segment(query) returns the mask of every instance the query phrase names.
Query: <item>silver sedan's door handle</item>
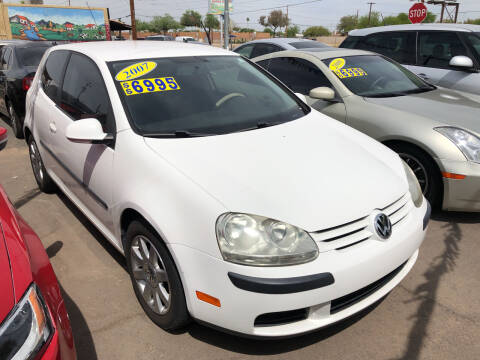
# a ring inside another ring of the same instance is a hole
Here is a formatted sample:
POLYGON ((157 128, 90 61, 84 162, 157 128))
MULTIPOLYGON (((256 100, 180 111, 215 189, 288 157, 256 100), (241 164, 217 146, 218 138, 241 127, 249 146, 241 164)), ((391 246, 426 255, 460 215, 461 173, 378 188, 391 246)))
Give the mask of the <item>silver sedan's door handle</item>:
POLYGON ((51 122, 49 125, 50 132, 52 133, 56 133, 57 129, 55 123, 51 122))

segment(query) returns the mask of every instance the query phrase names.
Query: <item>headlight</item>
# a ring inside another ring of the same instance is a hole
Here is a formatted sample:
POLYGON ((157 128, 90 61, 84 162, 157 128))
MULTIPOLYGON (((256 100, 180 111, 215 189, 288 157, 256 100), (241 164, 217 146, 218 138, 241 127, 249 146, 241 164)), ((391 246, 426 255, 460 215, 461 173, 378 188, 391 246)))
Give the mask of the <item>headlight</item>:
POLYGON ((469 161, 480 163, 480 139, 476 136, 469 132, 465 130, 453 127, 438 127, 434 129, 443 135, 453 142, 469 161))
POLYGON ((278 221, 260 216, 238 213, 228 213, 219 217, 216 226, 217 238, 222 255, 225 260, 235 263, 254 266, 280 266, 300 264, 314 260, 318 255, 318 247, 314 241, 307 232, 294 226, 278 221))
POLYGON ((420 207, 422 205, 423 201, 423 194, 421 188, 417 179, 411 168, 410 168, 408 164, 403 161, 402 161, 405 171, 408 182, 409 187, 409 191, 411 195, 413 201, 416 207, 420 207))
POLYGON ((22 360, 34 358, 48 340, 53 332, 52 326, 48 316, 48 312, 40 296, 36 286, 32 284, 21 300, 14 308, 3 323, 0 329, 0 352, 2 359, 22 360))

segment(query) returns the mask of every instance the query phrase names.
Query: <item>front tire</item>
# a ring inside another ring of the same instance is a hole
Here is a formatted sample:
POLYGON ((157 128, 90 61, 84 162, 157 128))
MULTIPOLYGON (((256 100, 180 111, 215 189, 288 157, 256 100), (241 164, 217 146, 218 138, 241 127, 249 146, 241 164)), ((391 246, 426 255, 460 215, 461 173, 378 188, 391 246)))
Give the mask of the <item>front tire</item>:
POLYGON ((32 135, 28 140, 29 152, 31 163, 33 173, 38 186, 41 191, 47 193, 51 193, 55 191, 56 185, 48 174, 45 167, 36 143, 32 135))
POLYGON ((12 104, 9 104, 8 109, 10 119, 10 123, 12 128, 12 130, 16 138, 21 139, 23 138, 23 131, 21 122, 12 104))
POLYGON ((397 153, 409 166, 417 177, 423 193, 432 206, 436 208, 440 207, 442 203, 443 186, 440 173, 431 157, 422 150, 410 145, 404 144, 390 144, 389 147, 397 153))
POLYGON ((165 330, 175 330, 183 327, 190 321, 183 288, 179 274, 167 248, 153 229, 149 226, 139 221, 133 221, 128 227, 126 234, 126 254, 127 265, 136 297, 147 315, 153 322, 165 330))

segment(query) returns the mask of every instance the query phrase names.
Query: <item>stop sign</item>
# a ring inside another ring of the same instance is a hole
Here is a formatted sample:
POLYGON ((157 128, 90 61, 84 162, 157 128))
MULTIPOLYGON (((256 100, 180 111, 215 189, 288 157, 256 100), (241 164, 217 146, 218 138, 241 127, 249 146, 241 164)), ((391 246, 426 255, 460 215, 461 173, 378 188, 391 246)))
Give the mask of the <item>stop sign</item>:
POLYGON ((409 13, 409 19, 413 24, 420 23, 424 21, 427 15, 427 7, 422 3, 416 3, 410 8, 409 13))

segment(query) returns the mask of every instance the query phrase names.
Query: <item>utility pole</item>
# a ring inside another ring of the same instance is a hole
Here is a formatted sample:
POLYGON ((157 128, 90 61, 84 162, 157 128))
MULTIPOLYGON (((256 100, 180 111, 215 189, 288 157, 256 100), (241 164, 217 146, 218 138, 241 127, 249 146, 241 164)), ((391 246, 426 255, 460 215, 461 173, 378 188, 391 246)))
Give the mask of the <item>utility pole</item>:
POLYGON ((372 6, 377 3, 371 2, 366 3, 370 5, 369 13, 368 24, 369 26, 371 22, 371 20, 372 6))
POLYGON ((137 40, 136 23, 135 17, 135 13, 134 0, 130 0, 130 6, 131 24, 132 38, 133 40, 137 40))
MULTIPOLYGON (((229 27, 230 23, 229 18, 229 0, 224 0, 224 48, 228 50, 229 46, 229 27)), ((130 0, 132 1, 134 0, 130 0)))

